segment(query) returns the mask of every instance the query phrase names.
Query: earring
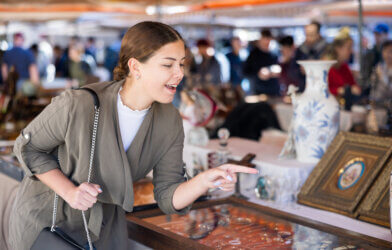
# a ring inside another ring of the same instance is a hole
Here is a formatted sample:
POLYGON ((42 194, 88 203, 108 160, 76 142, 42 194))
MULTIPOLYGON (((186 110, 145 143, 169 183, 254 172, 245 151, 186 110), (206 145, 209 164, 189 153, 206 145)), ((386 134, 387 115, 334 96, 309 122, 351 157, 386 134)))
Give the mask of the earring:
POLYGON ((140 75, 136 75, 136 79, 139 80, 140 79, 140 75))

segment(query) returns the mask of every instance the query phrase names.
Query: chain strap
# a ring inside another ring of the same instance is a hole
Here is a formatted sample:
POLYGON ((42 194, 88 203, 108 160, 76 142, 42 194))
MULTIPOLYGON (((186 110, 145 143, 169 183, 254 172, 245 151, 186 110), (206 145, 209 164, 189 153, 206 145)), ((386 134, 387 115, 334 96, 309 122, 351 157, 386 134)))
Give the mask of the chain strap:
MULTIPOLYGON (((90 156, 87 183, 90 183, 93 165, 94 152, 95 152, 96 137, 98 126, 99 114, 100 108, 96 106, 95 107, 94 119, 93 128, 90 156)), ((57 211, 58 200, 58 196, 59 195, 55 194, 53 209, 52 223, 51 230, 53 232, 55 231, 56 225, 55 226, 57 211)), ((93 247, 91 239, 85 214, 85 211, 82 211, 83 222, 84 224, 84 229, 85 229, 89 247, 90 250, 93 250, 93 247)))

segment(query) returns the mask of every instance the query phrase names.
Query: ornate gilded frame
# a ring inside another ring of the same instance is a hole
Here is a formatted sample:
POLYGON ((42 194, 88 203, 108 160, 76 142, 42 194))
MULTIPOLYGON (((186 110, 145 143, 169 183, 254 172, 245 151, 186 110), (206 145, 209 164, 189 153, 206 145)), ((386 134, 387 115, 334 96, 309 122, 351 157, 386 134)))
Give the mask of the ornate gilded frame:
POLYGON ((390 179, 392 168, 392 156, 388 161, 386 165, 366 195, 364 199, 360 204, 358 209, 358 213, 359 219, 386 227, 390 227, 390 179))
POLYGON ((392 139, 362 134, 346 132, 340 132, 333 141, 320 161, 313 170, 304 184, 298 196, 298 202, 302 204, 346 215, 353 217, 357 217, 357 209, 359 204, 362 200, 384 166, 392 152, 392 139), (364 171, 359 175, 354 176, 359 180, 355 180, 355 184, 344 190, 340 189, 338 185, 341 175, 352 160, 358 158, 362 159, 364 167, 364 171))

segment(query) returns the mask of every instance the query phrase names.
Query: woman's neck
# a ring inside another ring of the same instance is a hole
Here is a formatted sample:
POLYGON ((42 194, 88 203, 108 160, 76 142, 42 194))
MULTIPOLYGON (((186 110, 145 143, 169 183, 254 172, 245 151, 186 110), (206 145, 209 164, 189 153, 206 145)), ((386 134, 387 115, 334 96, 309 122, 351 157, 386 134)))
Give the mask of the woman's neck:
POLYGON ((388 64, 389 63, 384 63, 386 69, 391 70, 392 70, 392 63, 388 64))
POLYGON ((336 68, 340 68, 345 62, 346 61, 342 61, 338 59, 335 65, 333 66, 336 68))
POLYGON ((126 79, 120 91, 120 97, 123 104, 133 110, 137 111, 144 110, 150 107, 153 101, 152 99, 147 96, 143 89, 141 85, 134 82, 130 79, 126 79))

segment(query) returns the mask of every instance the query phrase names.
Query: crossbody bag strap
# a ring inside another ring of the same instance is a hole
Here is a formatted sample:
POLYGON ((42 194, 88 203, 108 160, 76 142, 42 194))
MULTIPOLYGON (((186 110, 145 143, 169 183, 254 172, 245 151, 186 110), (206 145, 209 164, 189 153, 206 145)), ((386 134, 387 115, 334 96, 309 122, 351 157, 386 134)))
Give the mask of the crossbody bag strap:
MULTIPOLYGON (((88 172, 87 183, 90 183, 91 179, 95 149, 96 138, 98 126, 100 107, 100 102, 98 97, 96 93, 92 89, 86 88, 79 88, 79 90, 84 90, 89 92, 92 96, 94 100, 94 116, 93 129, 91 141, 91 147, 89 163, 89 168, 88 172)), ((53 233, 56 229, 56 219, 58 200, 58 196, 56 193, 55 195, 53 207, 52 223, 51 230, 53 233)), ((91 239, 86 218, 85 213, 86 212, 82 211, 82 214, 84 226, 90 250, 93 250, 92 242, 91 239)))

